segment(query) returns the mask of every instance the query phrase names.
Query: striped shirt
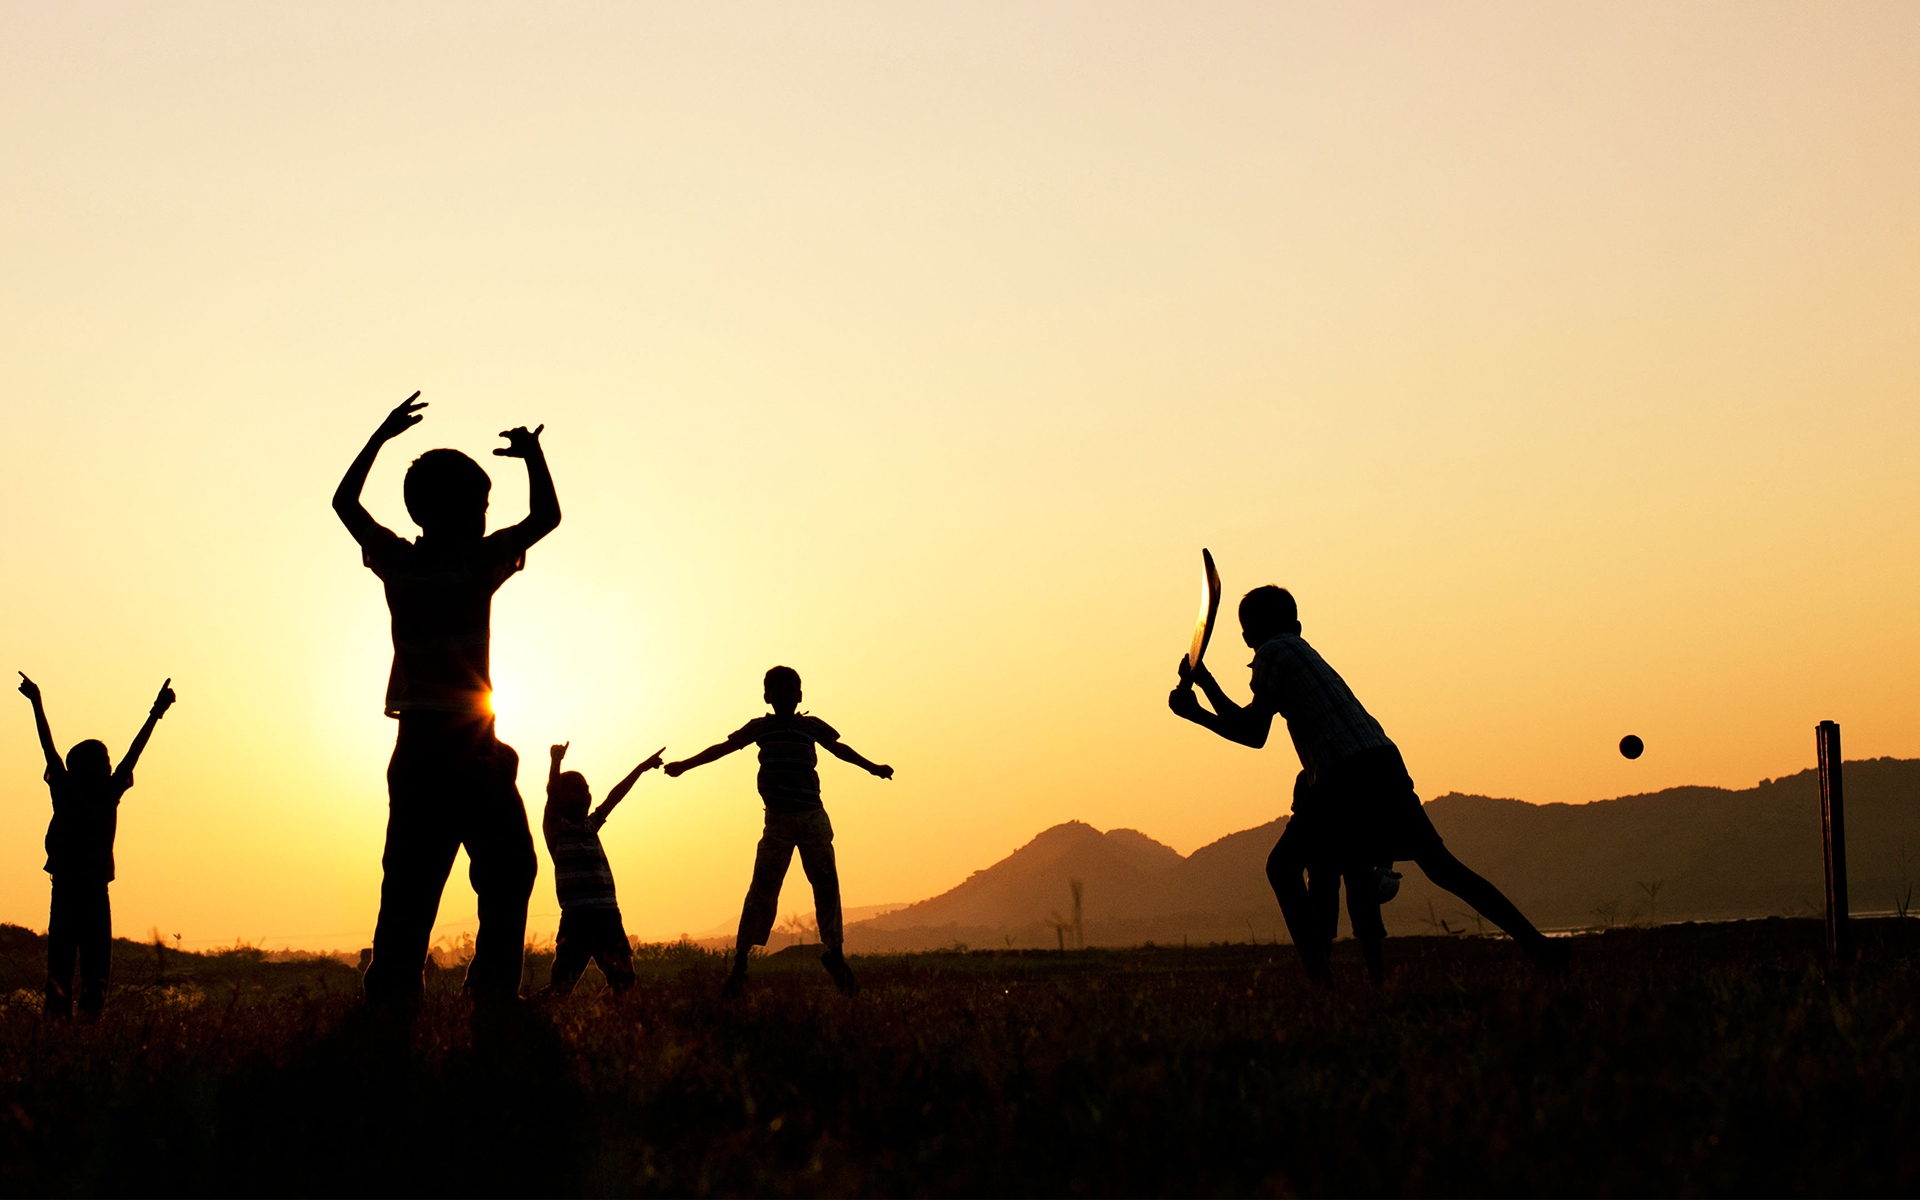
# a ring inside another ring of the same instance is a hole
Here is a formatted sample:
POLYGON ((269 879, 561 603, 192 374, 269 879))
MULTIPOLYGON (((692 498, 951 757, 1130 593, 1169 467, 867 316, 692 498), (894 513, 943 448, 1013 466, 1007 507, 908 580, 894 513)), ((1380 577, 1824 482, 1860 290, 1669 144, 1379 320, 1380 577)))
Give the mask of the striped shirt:
POLYGON ((824 721, 808 714, 774 714, 755 718, 729 736, 725 744, 736 750, 757 742, 759 749, 758 791, 769 812, 799 813, 823 809, 817 770, 816 744, 837 742, 840 734, 824 721))
POLYGON ((364 544, 363 561, 383 582, 390 611, 394 656, 385 699, 385 713, 392 718, 414 710, 484 716, 491 713, 490 646, 491 595, 510 577, 524 567, 526 548, 511 527, 470 543, 441 544, 423 537, 410 542, 380 528, 364 544))
POLYGON ((599 836, 606 814, 594 813, 579 821, 568 820, 557 814, 550 801, 543 818, 543 832, 554 867, 557 895, 563 911, 582 909, 617 909, 614 879, 599 836))
POLYGON ((1392 746, 1379 723, 1367 713, 1341 678, 1303 638, 1293 633, 1274 638, 1260 646, 1252 663, 1252 689, 1256 698, 1283 716, 1303 767, 1316 779, 1347 757, 1365 749, 1392 746))

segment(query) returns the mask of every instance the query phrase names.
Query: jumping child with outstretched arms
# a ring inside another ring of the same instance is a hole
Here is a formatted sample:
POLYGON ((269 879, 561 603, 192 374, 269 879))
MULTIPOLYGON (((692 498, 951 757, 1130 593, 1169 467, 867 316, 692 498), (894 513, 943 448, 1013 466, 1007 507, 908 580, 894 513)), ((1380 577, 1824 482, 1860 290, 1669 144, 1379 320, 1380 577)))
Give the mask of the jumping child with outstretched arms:
POLYGON ((21 672, 20 692, 30 700, 46 765, 44 778, 52 794, 53 814, 46 838, 46 870, 52 877, 45 1004, 48 1015, 63 1017, 71 1015, 76 958, 80 975, 80 1008, 83 1015, 96 1018, 103 1009, 110 968, 111 920, 108 884, 116 877, 113 853, 119 802, 134 783, 133 772, 157 724, 176 699, 169 680, 160 689, 141 728, 117 768, 111 768, 106 745, 92 738, 72 745, 63 762, 55 744, 38 685, 21 672))
POLYGON ((722 993, 732 998, 743 994, 751 947, 767 943, 775 920, 779 893, 796 848, 814 892, 818 930, 826 949, 821 961, 843 993, 853 994, 858 986, 843 954, 842 914, 832 828, 820 797, 816 745, 882 779, 892 779, 893 768, 869 760, 841 742, 837 731, 820 718, 796 712, 802 698, 801 677, 791 667, 775 666, 764 675, 764 699, 775 711, 748 722, 725 740, 664 768, 671 778, 756 743, 759 748, 758 788, 767 815, 738 931, 735 962, 722 993))

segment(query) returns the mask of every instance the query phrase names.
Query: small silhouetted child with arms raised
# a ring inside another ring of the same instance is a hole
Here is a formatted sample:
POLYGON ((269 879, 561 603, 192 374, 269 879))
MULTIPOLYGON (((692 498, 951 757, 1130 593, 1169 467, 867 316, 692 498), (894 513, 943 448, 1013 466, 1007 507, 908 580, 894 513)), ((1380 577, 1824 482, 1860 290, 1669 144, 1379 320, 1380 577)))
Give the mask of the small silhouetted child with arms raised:
POLYGON ((161 688, 144 723, 117 768, 111 767, 106 746, 98 740, 84 740, 71 747, 63 762, 54 743, 39 687, 21 672, 20 692, 30 700, 46 765, 44 778, 50 789, 54 813, 46 835, 47 871, 52 877, 45 1007, 50 1015, 65 1017, 71 1015, 76 958, 80 976, 80 1009, 85 1016, 98 1016, 103 1008, 110 967, 111 919, 108 886, 115 876, 113 852, 119 802, 134 783, 133 771, 157 724, 176 698, 168 680, 161 688))
POLYGON ((775 711, 748 722, 724 741, 664 768, 671 778, 751 745, 759 746, 758 790, 765 806, 765 828, 757 849, 754 870, 739 926, 735 962, 722 994, 733 998, 743 994, 751 947, 766 945, 774 923, 780 890, 796 848, 814 892, 818 930, 826 949, 821 960, 841 991, 852 995, 858 987, 843 954, 843 931, 839 884, 832 843, 833 831, 820 797, 816 746, 883 779, 892 779, 892 767, 873 763, 840 741, 839 734, 821 718, 796 712, 802 698, 801 677, 790 667, 776 666, 765 674, 764 699, 775 711))
POLYGON ((551 746, 543 831, 553 864, 561 915, 549 992, 561 996, 570 994, 590 961, 596 962, 615 993, 627 991, 634 983, 631 952, 617 903, 614 879, 598 834, 610 813, 625 798, 643 772, 662 766, 662 751, 647 758, 614 786, 598 809, 592 811, 589 785, 581 772, 560 770, 569 743, 551 746))

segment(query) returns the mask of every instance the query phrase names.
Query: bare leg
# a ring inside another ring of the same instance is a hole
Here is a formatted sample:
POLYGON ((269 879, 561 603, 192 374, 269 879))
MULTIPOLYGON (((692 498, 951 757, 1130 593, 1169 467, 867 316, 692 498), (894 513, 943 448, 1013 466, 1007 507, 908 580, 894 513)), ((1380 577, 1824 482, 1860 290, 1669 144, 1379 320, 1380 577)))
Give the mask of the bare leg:
POLYGON ((1463 900, 1510 935, 1538 965, 1556 969, 1565 965, 1565 949, 1548 940, 1495 886, 1462 863, 1441 845, 1413 859, 1432 882, 1463 900))
POLYGON ((45 991, 45 1011, 50 1017, 69 1017, 72 1011, 74 976, 82 936, 85 887, 75 885, 65 885, 57 878, 53 883, 50 909, 48 941, 48 970, 45 991))
POLYGON ((599 940, 594 956, 613 993, 623 994, 634 986, 636 980, 632 964, 631 949, 618 910, 610 910, 600 921, 604 927, 604 934, 599 940))
POLYGON ((1383 942, 1386 935, 1381 917, 1376 875, 1372 867, 1351 867, 1345 873, 1349 916, 1355 937, 1360 943, 1371 982, 1377 986, 1384 982, 1383 942))
POLYGON ((1290 935, 1311 980, 1321 983, 1332 982, 1328 961, 1331 939, 1325 936, 1325 921, 1318 913, 1303 878, 1306 865, 1306 844, 1308 839, 1296 820, 1290 822, 1269 856, 1266 869, 1269 881, 1279 903, 1290 935))
POLYGON ((1323 862, 1307 870, 1307 891, 1314 916, 1316 933, 1329 947, 1337 938, 1341 879, 1339 870, 1323 862))

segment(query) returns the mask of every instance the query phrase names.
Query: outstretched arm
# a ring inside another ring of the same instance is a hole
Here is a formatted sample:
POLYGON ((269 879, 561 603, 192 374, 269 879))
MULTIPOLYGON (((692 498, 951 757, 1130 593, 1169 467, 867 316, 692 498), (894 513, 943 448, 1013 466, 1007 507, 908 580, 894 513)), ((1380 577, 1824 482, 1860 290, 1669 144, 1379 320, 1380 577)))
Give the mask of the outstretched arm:
POLYGON ((686 759, 665 764, 665 773, 670 777, 677 777, 686 771, 715 761, 741 748, 728 740, 713 745, 686 759))
POLYGON ((49 722, 45 713, 40 689, 36 683, 20 671, 21 681, 19 689, 31 702, 35 718, 37 733, 49 771, 57 771, 64 768, 51 733, 49 722))
POLYGON ((513 528, 522 547, 530 546, 540 540, 557 527, 561 520, 561 513, 551 473, 538 439, 544 424, 529 432, 524 426, 502 432, 500 436, 508 439, 509 446, 494 449, 495 456, 522 458, 526 461, 529 478, 529 516, 513 528))
POLYGON ((428 405, 417 401, 417 392, 390 411, 349 467, 333 497, 332 506, 351 534, 364 546, 374 532, 383 529, 361 505, 360 496, 379 450, 389 441, 423 419, 418 412, 428 405))
POLYGON ((555 744, 550 747, 550 768, 547 783, 547 789, 550 796, 560 775, 562 762, 570 745, 570 741, 563 744, 555 744))
POLYGON ((893 769, 889 765, 875 764, 842 742, 836 740, 821 743, 822 747, 838 758, 862 767, 879 778, 888 779, 893 778, 893 769))
POLYGON ((1234 703, 1204 667, 1190 670, 1183 656, 1179 665, 1180 684, 1169 694, 1169 707, 1176 714, 1214 732, 1225 739, 1257 749, 1263 747, 1269 735, 1274 711, 1256 695, 1252 703, 1244 707, 1234 703), (1195 684, 1201 687, 1215 708, 1210 712, 1201 705, 1193 690, 1195 684))
POLYGON ((595 810, 590 819, 590 828, 597 830, 605 821, 613 808, 623 800, 643 773, 663 765, 664 747, 636 767, 626 776, 613 786, 604 802, 595 810))
POLYGON ((131 775, 159 720, 176 700, 176 695, 170 687, 170 677, 163 684, 151 708, 147 719, 114 772, 123 777, 131 775))
POLYGON ((1193 668, 1190 673, 1182 672, 1190 677, 1191 682, 1198 685, 1204 693, 1216 713, 1238 712, 1241 707, 1229 698, 1210 671, 1203 662, 1193 668))

